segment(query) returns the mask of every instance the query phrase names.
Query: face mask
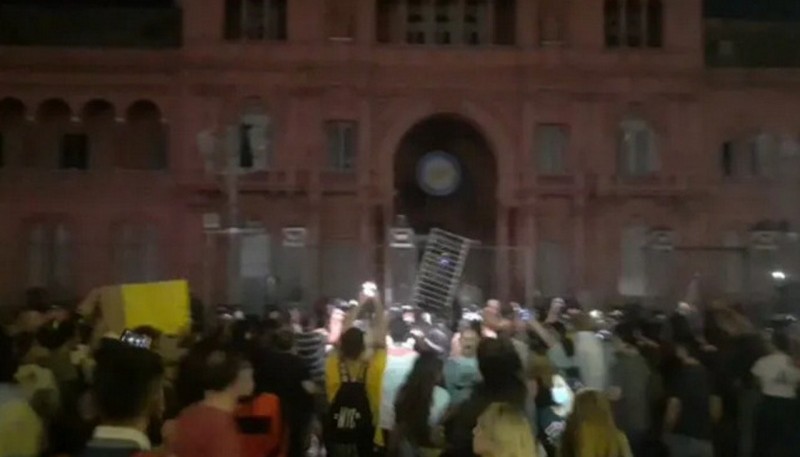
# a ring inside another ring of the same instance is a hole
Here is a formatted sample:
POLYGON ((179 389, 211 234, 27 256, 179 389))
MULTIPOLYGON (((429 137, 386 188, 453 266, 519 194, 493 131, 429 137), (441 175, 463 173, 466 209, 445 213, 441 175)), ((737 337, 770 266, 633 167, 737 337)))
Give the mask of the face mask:
POLYGON ((554 402, 558 405, 562 406, 566 404, 570 401, 570 394, 568 388, 564 387, 555 387, 551 389, 551 394, 554 402))

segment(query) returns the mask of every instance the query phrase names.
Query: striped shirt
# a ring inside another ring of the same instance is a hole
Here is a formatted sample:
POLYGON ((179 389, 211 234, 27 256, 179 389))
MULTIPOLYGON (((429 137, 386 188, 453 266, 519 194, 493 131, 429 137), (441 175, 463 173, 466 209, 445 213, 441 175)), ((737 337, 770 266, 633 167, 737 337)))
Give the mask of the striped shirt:
POLYGON ((317 330, 303 331, 296 333, 295 340, 296 353, 305 363, 311 375, 311 379, 315 381, 323 381, 325 376, 325 362, 327 338, 325 334, 317 330))

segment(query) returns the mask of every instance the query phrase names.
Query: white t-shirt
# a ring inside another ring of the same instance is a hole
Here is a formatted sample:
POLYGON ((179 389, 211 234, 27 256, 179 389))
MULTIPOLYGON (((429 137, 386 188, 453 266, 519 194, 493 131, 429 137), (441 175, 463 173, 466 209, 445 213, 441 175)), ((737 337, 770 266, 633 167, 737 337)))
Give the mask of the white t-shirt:
POLYGON ((575 334, 574 345, 575 343, 575 362, 579 369, 584 385, 588 388, 604 391, 607 387, 608 373, 608 367, 606 359, 606 353, 602 341, 596 336, 594 332, 580 331, 575 334))
POLYGON ((391 348, 388 352, 386 366, 383 375, 381 391, 381 400, 379 422, 379 428, 390 430, 394 429, 395 419, 394 403, 400 388, 404 383, 414 364, 417 358, 417 353, 410 349, 400 348, 391 348))
POLYGON ((751 370, 751 372, 760 382, 762 393, 768 396, 784 398, 795 398, 797 393, 798 385, 800 385, 800 370, 793 364, 792 360, 788 355, 781 353, 775 353, 760 358, 755 364, 751 370))

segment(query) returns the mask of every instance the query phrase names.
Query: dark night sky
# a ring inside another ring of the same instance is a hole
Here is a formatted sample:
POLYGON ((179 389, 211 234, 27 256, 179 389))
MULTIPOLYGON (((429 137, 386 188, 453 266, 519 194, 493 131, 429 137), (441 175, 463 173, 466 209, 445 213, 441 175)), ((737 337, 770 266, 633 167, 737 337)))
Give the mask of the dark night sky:
MULTIPOLYGON (((705 0, 705 13, 707 17, 737 18, 759 20, 800 20, 800 0, 705 0)), ((174 4, 175 0, 0 0, 0 4, 10 3, 23 4, 40 3, 38 4, 57 5, 67 7, 71 5, 82 4, 117 6, 169 7, 174 4)))

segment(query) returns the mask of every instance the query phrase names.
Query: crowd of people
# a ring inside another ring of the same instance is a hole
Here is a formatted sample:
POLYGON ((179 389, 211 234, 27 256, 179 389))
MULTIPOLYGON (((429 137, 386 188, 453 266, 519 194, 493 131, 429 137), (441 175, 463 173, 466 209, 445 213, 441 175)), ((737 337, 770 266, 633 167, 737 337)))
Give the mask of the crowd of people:
POLYGON ((175 338, 150 327, 128 329, 123 336, 107 332, 94 316, 81 316, 63 308, 35 306, 19 310, 0 330, 0 457, 59 456, 116 457, 159 455, 181 457, 288 456, 375 457, 783 457, 800 456, 800 369, 795 345, 785 324, 755 326, 732 307, 681 303, 671 315, 656 315, 634 305, 607 314, 584 311, 579 304, 555 299, 539 310, 490 299, 482 309, 455 309, 441 317, 411 306, 385 306, 378 297, 364 295, 355 303, 321 301, 308 309, 268 309, 262 318, 224 310, 210 325, 194 325, 192 333, 175 338), (252 411, 254 399, 267 395, 277 400, 279 416, 266 423, 248 421, 243 411, 252 411), (255 452, 246 439, 280 426, 279 446, 255 452))

